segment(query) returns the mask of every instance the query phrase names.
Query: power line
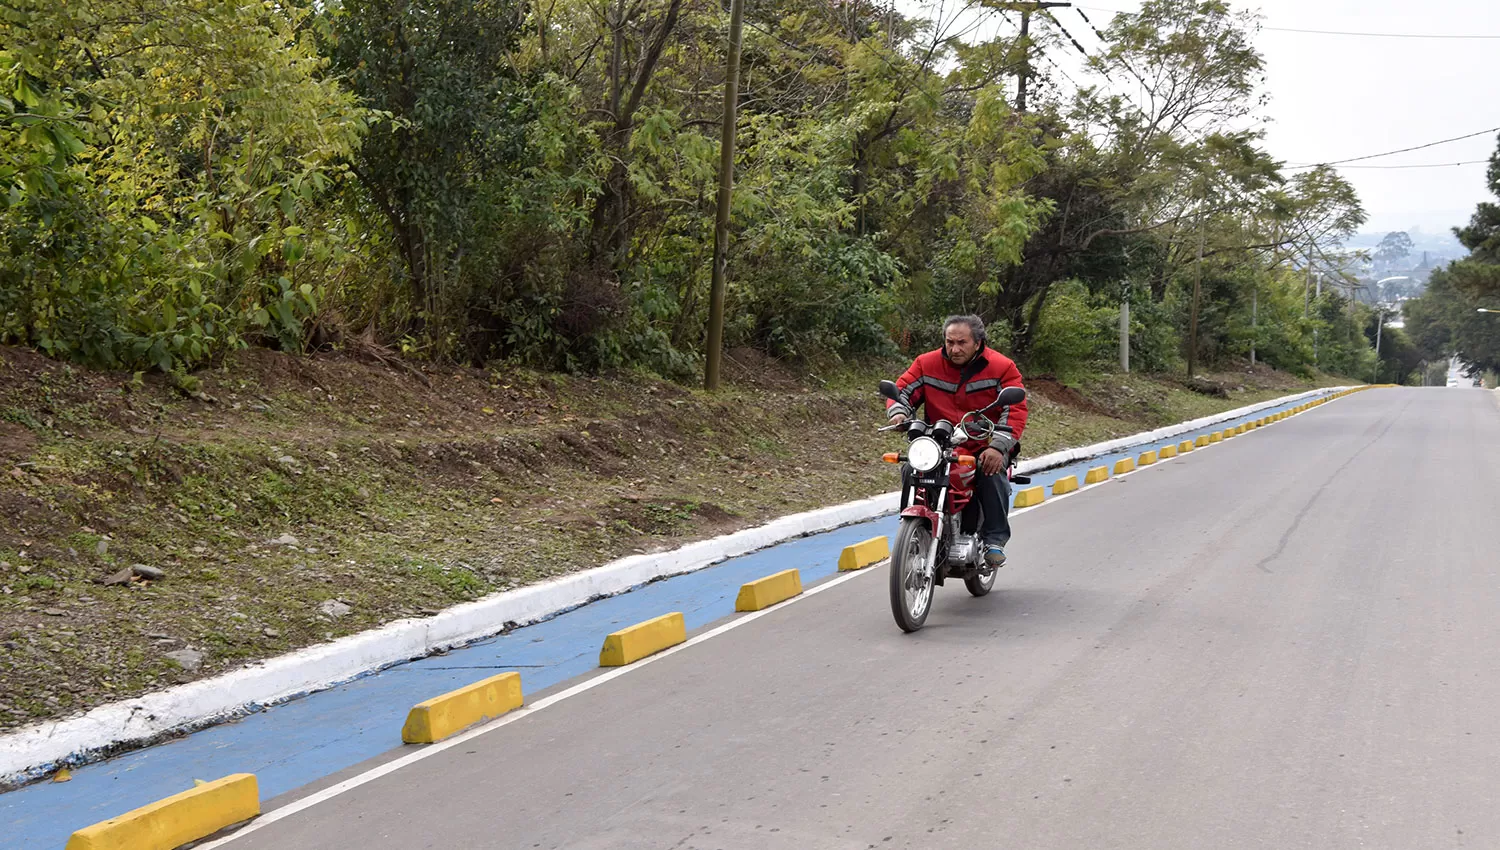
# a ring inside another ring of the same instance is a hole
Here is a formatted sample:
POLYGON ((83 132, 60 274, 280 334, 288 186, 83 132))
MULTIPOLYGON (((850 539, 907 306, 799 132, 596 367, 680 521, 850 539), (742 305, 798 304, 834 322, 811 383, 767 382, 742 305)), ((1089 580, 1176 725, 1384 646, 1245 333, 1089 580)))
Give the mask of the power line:
MULTIPOLYGON (((1097 28, 1080 7, 1072 7, 1095 34, 1102 44, 1108 45, 1110 40, 1097 28)), ((1122 55, 1115 59, 1145 88, 1151 88, 1122 55)))
MULTIPOLYGON (((1352 165, 1342 166, 1343 168, 1360 169, 1407 169, 1442 168, 1487 163, 1492 160, 1486 159, 1458 162, 1397 165, 1352 165)), ((1284 170, 1298 170, 1319 167, 1317 166, 1289 166, 1284 170)))
POLYGON ((1263 27, 1264 30, 1290 33, 1361 37, 1421 39, 1493 40, 1500 39, 1500 35, 1437 34, 1407 33, 1391 33, 1336 31, 1273 27, 1263 27))
POLYGON ((1074 86, 1076 90, 1081 91, 1085 88, 1075 80, 1060 66, 1047 55, 1044 50, 1038 49, 1037 55, 1049 64, 1074 86))
MULTIPOLYGON (((1293 33, 1359 37, 1429 39, 1484 40, 1500 40, 1500 34, 1441 34, 1419 33, 1392 33, 1324 30, 1265 26, 1262 30, 1293 33)), ((1099 7, 1086 7, 1095 11, 1137 17, 1139 13, 1099 7)))
POLYGON ((1046 16, 1063 34, 1068 40, 1086 59, 1090 57, 1087 51, 1071 33, 1067 30, 1050 10, 1043 10, 1046 16))
POLYGON ((1500 132, 1500 127, 1493 127, 1488 129, 1465 135, 1436 141, 1416 146, 1374 154, 1333 161, 1312 163, 1290 167, 1299 168, 1339 165, 1398 154, 1427 148, 1497 132, 1500 132))
MULTIPOLYGON (((1458 137, 1450 138, 1412 147, 1375 154, 1368 155, 1329 162, 1307 164, 1296 166, 1287 166, 1284 170, 1297 170, 1327 166, 1341 165, 1349 168, 1372 169, 1395 169, 1449 167, 1476 164, 1489 161, 1479 160, 1449 163, 1416 164, 1411 165, 1369 166, 1350 165, 1346 164, 1408 152, 1414 151, 1488 134, 1494 132, 1500 131, 1500 126, 1458 137)), ((1048 17, 1054 21, 1074 45, 1086 56, 1089 55, 1055 18, 1049 13, 1048 17)), ((1084 20, 1103 41, 1103 35, 1084 14, 1084 20)), ((1143 110, 1132 102, 1136 109, 1144 114, 1143 110)), ((1079 7, 1075 6, 1081 16, 1083 13, 1079 7)), ((1095 11, 1114 11, 1097 9, 1095 11)), ((1126 95, 1126 101, 1131 99, 1126 95)), ((1118 14, 1132 14, 1120 12, 1118 14)))

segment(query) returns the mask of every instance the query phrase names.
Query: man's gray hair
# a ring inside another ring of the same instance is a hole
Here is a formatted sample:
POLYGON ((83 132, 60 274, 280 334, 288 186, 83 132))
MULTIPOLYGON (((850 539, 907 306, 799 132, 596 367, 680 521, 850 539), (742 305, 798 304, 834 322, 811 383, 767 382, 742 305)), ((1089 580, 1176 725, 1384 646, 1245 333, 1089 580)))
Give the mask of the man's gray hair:
POLYGON ((985 323, 978 315, 969 315, 954 315, 947 318, 943 323, 942 332, 946 338, 946 331, 955 324, 966 324, 970 330, 972 338, 978 343, 986 343, 985 323))

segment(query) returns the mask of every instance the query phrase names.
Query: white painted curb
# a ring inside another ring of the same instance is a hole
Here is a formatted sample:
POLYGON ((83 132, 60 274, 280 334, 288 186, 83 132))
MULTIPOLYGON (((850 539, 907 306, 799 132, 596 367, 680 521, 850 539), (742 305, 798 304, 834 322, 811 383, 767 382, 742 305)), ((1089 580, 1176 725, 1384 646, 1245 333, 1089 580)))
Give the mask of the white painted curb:
MULTIPOLYGON (((99 707, 75 718, 33 725, 0 737, 0 785, 12 785, 45 776, 61 764, 78 765, 170 735, 195 730, 263 707, 328 688, 381 669, 497 634, 501 630, 539 622, 598 598, 616 595, 656 579, 692 572, 784 541, 895 513, 900 493, 894 492, 841 505, 783 517, 766 524, 663 553, 629 556, 596 568, 456 606, 429 618, 399 620, 372 630, 246 666, 226 674, 99 707)), ((1136 435, 1089 446, 1056 452, 1019 464, 1018 472, 1026 474, 1110 453, 1343 388, 1315 390, 1136 435)))
POLYGON ((0 783, 9 785, 44 776, 62 763, 78 764, 170 734, 195 729, 343 682, 386 667, 491 636, 505 629, 535 623, 599 598, 615 595, 659 578, 687 573, 788 540, 895 512, 900 498, 894 493, 780 518, 764 525, 657 554, 628 556, 600 567, 459 605, 427 618, 398 620, 376 629, 266 660, 222 675, 95 708, 82 716, 30 726, 0 737, 0 783))
POLYGON ((1247 416, 1259 411, 1345 390, 1351 387, 1329 387, 1310 391, 1244 407, 1234 410, 1118 439, 1079 448, 1062 450, 1030 460, 1017 466, 1017 471, 1022 474, 1041 471, 1103 455, 1113 454, 1124 449, 1158 441, 1205 428, 1218 423, 1247 416))

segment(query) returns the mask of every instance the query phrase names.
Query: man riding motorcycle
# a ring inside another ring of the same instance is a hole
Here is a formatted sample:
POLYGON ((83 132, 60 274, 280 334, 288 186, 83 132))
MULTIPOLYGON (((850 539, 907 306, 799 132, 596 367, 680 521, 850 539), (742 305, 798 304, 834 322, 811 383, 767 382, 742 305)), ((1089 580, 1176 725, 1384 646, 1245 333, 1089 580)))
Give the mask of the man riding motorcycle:
MULTIPOLYGON (((943 348, 920 355, 897 381, 899 401, 887 401, 891 424, 900 424, 913 415, 917 406, 925 404, 927 420, 959 422, 965 414, 994 402, 1001 387, 1023 387, 1021 374, 1013 360, 987 347, 984 323, 977 315, 948 317, 943 326, 943 348)), ((983 514, 983 536, 986 547, 985 560, 992 569, 1003 566, 1006 559, 1004 548, 1012 535, 1007 515, 1010 502, 1010 485, 1006 471, 1015 454, 1027 420, 1027 406, 1024 402, 1003 408, 993 418, 997 426, 988 443, 973 440, 961 447, 979 457, 976 491, 983 514)))

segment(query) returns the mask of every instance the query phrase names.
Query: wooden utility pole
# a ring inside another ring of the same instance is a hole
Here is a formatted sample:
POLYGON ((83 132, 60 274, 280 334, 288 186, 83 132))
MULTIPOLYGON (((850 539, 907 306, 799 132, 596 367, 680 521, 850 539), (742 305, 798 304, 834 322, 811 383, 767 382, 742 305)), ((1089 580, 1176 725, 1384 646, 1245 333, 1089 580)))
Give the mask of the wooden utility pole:
POLYGON ((1205 229, 1205 220, 1200 213, 1200 237, 1198 247, 1191 310, 1189 351, 1188 349, 1187 372, 1189 379, 1195 376, 1198 343, 1198 330, 1201 295, 1202 267, 1204 255, 1205 229))
POLYGON ((1305 318, 1309 314, 1310 294, 1312 285, 1313 267, 1313 260, 1310 252, 1307 256, 1307 263, 1305 269, 1304 302, 1304 314, 1305 318))
POLYGON ((1120 308, 1119 345, 1119 357, 1121 372, 1128 374, 1130 370, 1130 292, 1127 286, 1120 308))
POLYGON ((1027 109, 1027 89, 1030 73, 1029 59, 1030 55, 1029 27, 1031 14, 1051 8, 1065 8, 1073 6, 1071 2, 1054 2, 1038 0, 1037 2, 1012 2, 1012 0, 980 0, 982 6, 999 10, 1017 11, 1020 15, 1020 38, 1023 55, 1017 75, 1018 79, 1018 90, 1016 102, 1016 112, 1025 113, 1027 109))
POLYGON ((719 388, 722 356, 726 268, 736 140, 737 112, 744 0, 732 0, 731 5, 721 141, 720 184, 718 188, 709 313, 705 383, 706 390, 714 391, 719 388))
POLYGON ((1256 345, 1258 337, 1258 282, 1253 284, 1252 293, 1252 336, 1250 352, 1250 363, 1253 368, 1256 365, 1257 355, 1256 345))
MULTIPOLYGON (((1314 363, 1315 369, 1318 365, 1319 359, 1318 353, 1319 347, 1319 329, 1315 322, 1314 331, 1314 363)), ((1316 288, 1314 299, 1320 301, 1321 297, 1321 272, 1315 272, 1316 288)))

